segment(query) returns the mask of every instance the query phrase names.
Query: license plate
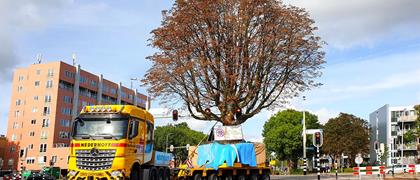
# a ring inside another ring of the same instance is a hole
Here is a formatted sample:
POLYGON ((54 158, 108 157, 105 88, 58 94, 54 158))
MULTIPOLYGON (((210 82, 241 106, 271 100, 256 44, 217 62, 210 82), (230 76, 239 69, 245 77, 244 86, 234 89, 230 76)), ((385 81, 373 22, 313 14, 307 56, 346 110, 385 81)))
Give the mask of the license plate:
POLYGON ((82 172, 81 171, 80 176, 104 176, 104 173, 90 173, 82 172))

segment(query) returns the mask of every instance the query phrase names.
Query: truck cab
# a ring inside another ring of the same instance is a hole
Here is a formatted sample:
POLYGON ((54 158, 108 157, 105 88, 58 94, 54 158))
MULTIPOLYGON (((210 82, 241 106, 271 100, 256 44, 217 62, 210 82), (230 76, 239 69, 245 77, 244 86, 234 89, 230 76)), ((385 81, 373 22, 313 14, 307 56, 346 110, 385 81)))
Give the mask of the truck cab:
POLYGON ((134 179, 155 179, 158 177, 163 177, 168 180, 170 172, 168 167, 169 161, 173 158, 171 154, 153 151, 154 141, 153 135, 154 129, 154 120, 152 115, 147 111, 131 105, 99 105, 97 106, 86 106, 74 121, 72 129, 72 138, 70 146, 69 172, 67 176, 68 179, 123 179, 127 178, 134 179))

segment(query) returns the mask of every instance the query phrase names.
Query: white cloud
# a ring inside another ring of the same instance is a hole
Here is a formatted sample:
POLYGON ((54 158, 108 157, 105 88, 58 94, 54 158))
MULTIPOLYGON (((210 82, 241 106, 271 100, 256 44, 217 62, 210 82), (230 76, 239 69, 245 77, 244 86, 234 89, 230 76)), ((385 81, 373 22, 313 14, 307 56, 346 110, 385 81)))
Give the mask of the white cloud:
POLYGON ((348 48, 354 46, 368 47, 378 42, 386 40, 394 40, 415 38, 420 36, 417 30, 420 26, 420 1, 416 0, 403 0, 399 1, 391 0, 356 0, 348 1, 326 0, 286 0, 285 2, 307 9, 319 28, 319 33, 323 39, 327 41, 331 46, 339 48, 348 48))
POLYGON ((333 118, 337 116, 339 114, 336 112, 331 111, 326 108, 323 108, 316 110, 310 113, 313 113, 318 116, 318 119, 321 124, 323 124, 327 123, 330 118, 333 118))
POLYGON ((402 87, 410 85, 419 85, 420 83, 420 78, 416 78, 420 76, 420 68, 419 70, 415 70, 411 72, 406 72, 395 74, 391 74, 387 77, 381 80, 367 84, 361 84, 351 85, 343 87, 331 89, 332 92, 337 93, 348 93, 369 92, 375 92, 377 91, 390 89, 402 87))

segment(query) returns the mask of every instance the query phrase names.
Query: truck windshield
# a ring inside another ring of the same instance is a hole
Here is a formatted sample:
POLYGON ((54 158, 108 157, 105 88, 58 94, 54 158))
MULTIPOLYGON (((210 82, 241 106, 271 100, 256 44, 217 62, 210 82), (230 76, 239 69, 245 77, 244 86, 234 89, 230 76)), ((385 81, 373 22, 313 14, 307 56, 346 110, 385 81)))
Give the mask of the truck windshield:
POLYGON ((125 138, 127 133, 128 118, 114 118, 110 119, 98 118, 85 118, 83 119, 77 119, 74 124, 73 137, 75 138, 90 139, 103 138, 114 139, 118 139, 125 138))

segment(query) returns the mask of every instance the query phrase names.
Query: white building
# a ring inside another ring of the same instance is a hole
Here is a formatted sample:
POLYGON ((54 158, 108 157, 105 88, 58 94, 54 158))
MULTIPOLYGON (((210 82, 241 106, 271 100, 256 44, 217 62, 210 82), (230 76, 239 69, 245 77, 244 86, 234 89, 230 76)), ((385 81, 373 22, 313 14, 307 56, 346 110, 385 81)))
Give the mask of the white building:
POLYGON ((370 161, 373 165, 378 162, 383 151, 387 152, 386 158, 386 162, 382 162, 389 166, 393 164, 416 164, 417 156, 417 146, 419 143, 419 139, 415 139, 410 142, 403 142, 402 135, 412 131, 415 127, 414 123, 417 118, 417 116, 414 110, 414 106, 391 107, 387 104, 369 114, 369 123, 371 128, 370 141, 370 161), (374 147, 377 143, 378 150, 374 147))

